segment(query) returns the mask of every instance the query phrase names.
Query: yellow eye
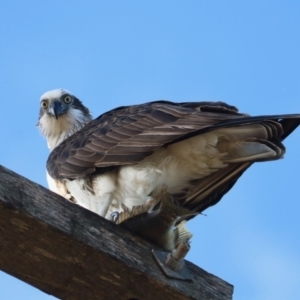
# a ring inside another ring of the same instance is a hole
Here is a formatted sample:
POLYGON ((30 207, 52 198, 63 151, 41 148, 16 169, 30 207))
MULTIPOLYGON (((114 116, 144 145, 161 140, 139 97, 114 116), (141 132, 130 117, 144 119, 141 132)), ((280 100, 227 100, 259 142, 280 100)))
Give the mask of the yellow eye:
POLYGON ((72 100, 72 98, 71 97, 67 95, 67 96, 64 97, 64 101, 66 104, 70 104, 72 100))
POLYGON ((41 108, 46 109, 48 108, 48 100, 42 100, 41 103, 41 108))

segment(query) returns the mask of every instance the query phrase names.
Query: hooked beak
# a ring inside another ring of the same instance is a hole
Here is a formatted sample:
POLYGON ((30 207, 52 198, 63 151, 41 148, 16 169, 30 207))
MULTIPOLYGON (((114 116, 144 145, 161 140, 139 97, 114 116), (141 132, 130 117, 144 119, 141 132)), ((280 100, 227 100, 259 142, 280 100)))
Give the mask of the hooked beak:
POLYGON ((53 100, 50 105, 49 109, 49 113, 54 116, 55 116, 56 119, 65 112, 64 108, 62 106, 61 102, 56 100, 53 100))

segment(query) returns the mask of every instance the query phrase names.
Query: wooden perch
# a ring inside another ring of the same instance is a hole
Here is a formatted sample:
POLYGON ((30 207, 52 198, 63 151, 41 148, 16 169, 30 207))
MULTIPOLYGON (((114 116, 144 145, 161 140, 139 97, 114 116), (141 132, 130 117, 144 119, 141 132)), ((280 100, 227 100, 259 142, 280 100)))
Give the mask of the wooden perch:
POLYGON ((5 168, 0 166, 0 269, 32 285, 41 290, 58 298, 74 300, 79 299, 134 300, 214 299, 218 300, 232 299, 233 286, 187 261, 187 267, 192 276, 193 281, 185 281, 166 277, 154 259, 152 253, 153 246, 125 229, 106 220, 90 211, 71 203, 41 186, 5 168))

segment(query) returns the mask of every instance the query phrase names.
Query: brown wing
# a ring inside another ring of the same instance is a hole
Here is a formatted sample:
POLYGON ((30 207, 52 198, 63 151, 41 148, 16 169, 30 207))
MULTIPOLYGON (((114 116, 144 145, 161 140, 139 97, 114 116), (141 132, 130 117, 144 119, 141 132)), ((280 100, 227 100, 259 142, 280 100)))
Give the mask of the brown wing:
POLYGON ((237 113, 237 109, 222 102, 174 103, 163 101, 157 101, 144 104, 126 107, 121 107, 106 113, 91 122, 81 130, 70 137, 53 150, 48 159, 47 164, 47 168, 51 178, 58 179, 66 178, 71 179, 81 177, 94 172, 104 172, 113 167, 128 164, 136 163, 153 153, 154 150, 165 145, 188 137, 198 133, 202 129, 209 128, 219 122, 244 117, 245 115, 237 113))
MULTIPOLYGON (((55 148, 50 155, 47 162, 47 168, 50 176, 56 179, 66 178, 71 179, 78 178, 95 172, 102 173, 122 165, 137 163, 153 153, 158 148, 209 131, 223 127, 229 127, 255 123, 263 123, 271 120, 282 124, 273 128, 277 133, 272 142, 284 149, 280 141, 290 134, 300 124, 300 115, 266 116, 253 117, 243 114, 239 114, 236 108, 221 102, 174 103, 166 101, 157 101, 139 105, 117 108, 100 116, 55 148), (278 131, 282 126, 282 131, 278 131)), ((195 211, 202 211, 208 207, 217 203, 230 189, 251 163, 235 163, 203 179, 192 182, 191 187, 179 195, 174 195, 177 201, 188 208, 195 211)))

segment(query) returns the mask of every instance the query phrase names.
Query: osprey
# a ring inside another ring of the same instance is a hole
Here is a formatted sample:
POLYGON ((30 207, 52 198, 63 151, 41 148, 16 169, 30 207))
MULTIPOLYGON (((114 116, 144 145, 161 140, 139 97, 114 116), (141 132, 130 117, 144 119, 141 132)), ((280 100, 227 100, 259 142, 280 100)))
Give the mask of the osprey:
POLYGON ((89 111, 78 98, 66 90, 59 89, 44 93, 40 100, 40 112, 38 125, 47 142, 51 152, 47 162, 47 178, 50 189, 88 209, 93 211, 106 218, 110 218, 113 212, 131 211, 135 207, 144 205, 151 201, 151 196, 161 190, 162 186, 166 186, 175 203, 191 213, 199 213, 218 202, 231 188, 246 169, 254 162, 275 160, 283 157, 285 149, 281 141, 293 131, 300 123, 300 115, 251 116, 239 113, 235 107, 221 102, 196 102, 174 103, 167 101, 156 101, 138 105, 119 107, 103 114, 93 120, 89 111))

